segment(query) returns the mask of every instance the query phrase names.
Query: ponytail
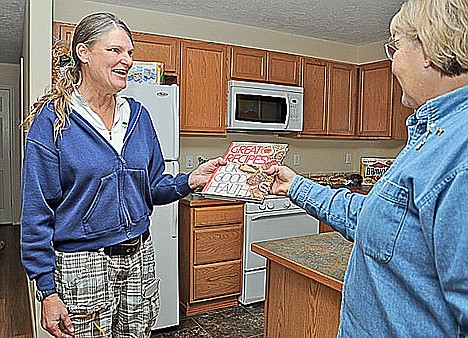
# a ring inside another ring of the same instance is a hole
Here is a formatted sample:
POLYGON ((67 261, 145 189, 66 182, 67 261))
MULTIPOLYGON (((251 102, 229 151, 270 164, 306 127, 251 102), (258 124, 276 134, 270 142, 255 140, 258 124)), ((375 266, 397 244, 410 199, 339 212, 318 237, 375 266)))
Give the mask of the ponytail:
POLYGON ((67 128, 69 113, 71 110, 71 96, 74 89, 74 85, 78 83, 80 76, 79 65, 75 64, 75 65, 67 67, 58 77, 56 81, 46 93, 39 97, 37 101, 32 106, 30 114, 25 119, 21 125, 23 128, 28 129, 33 120, 43 107, 53 101, 54 109, 56 115, 56 119, 54 122, 54 140, 56 140, 61 131, 67 128))

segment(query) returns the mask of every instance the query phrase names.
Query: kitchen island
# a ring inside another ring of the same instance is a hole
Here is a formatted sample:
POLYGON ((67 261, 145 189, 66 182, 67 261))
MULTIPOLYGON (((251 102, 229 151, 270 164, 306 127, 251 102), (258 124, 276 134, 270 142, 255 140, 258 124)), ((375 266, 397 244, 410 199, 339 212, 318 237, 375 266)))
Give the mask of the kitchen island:
POLYGON ((353 243, 347 241, 337 232, 319 234, 264 242, 252 244, 252 251, 267 258, 267 271, 265 313, 265 337, 336 337, 338 330, 342 285, 353 243))

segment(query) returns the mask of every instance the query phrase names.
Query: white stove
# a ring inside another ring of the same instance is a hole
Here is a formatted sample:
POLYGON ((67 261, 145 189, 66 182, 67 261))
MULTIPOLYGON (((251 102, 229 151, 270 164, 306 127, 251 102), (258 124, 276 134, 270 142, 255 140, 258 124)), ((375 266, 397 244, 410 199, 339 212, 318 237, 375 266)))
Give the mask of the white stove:
POLYGON ((238 300, 243 304, 249 304, 265 300, 266 259, 259 255, 251 251, 251 244, 264 241, 278 239, 314 234, 318 234, 319 223, 316 219, 306 214, 306 212, 291 202, 288 197, 268 195, 263 204, 246 203, 244 207, 244 242, 243 265, 243 274, 242 293, 238 300))

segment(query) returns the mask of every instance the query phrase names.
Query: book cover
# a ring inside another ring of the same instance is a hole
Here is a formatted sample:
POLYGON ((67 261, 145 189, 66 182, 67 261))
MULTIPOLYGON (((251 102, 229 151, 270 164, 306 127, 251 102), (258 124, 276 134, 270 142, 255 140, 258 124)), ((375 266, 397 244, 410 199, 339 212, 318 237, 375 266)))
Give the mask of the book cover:
POLYGON ((200 193, 205 197, 262 203, 265 197, 268 193, 275 177, 265 174, 265 170, 276 164, 282 164, 288 150, 288 145, 281 143, 232 142, 224 155, 227 164, 218 168, 212 175, 209 181, 200 193))

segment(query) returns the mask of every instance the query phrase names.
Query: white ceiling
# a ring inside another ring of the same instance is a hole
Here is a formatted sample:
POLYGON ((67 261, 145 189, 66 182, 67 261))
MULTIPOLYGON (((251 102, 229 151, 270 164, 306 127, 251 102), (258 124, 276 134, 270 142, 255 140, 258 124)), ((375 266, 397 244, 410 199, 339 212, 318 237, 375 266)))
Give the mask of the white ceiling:
MULTIPOLYGON (((383 40, 387 38, 389 34, 388 28, 391 17, 397 12, 403 0, 249 0, 199 0, 195 1, 179 0, 93 0, 94 2, 111 4, 208 19, 229 22, 311 37, 356 45, 362 45, 383 40)), ((0 0, 0 63, 19 63, 19 58, 21 54, 24 5, 25 0, 0 0)))

